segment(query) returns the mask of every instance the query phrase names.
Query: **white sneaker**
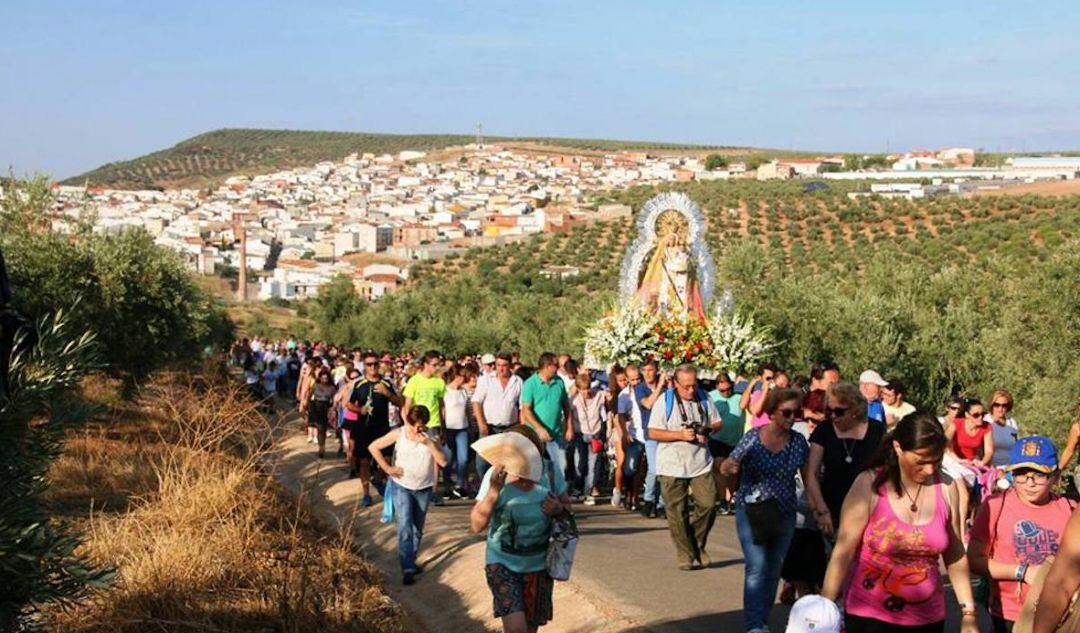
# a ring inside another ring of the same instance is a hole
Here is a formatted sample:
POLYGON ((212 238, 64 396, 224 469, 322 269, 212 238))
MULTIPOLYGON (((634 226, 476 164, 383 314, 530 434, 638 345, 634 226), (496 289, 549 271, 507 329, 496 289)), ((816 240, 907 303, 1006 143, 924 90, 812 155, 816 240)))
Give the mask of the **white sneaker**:
POLYGON ((593 496, 588 496, 583 501, 584 505, 589 506, 595 506, 596 504, 596 500, 593 496))
POLYGON ((618 507, 621 501, 621 492, 617 489, 613 491, 611 499, 611 505, 618 507))

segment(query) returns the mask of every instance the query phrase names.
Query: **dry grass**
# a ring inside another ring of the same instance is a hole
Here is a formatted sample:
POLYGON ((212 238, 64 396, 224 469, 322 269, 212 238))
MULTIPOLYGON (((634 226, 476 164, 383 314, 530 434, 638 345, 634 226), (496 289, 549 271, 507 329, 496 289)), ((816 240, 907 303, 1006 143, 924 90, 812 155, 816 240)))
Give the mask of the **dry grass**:
MULTIPOLYGON (((378 571, 362 559, 346 537, 327 533, 268 476, 261 467, 270 436, 268 424, 241 389, 226 382, 202 382, 174 376, 145 388, 134 411, 114 405, 109 418, 73 437, 51 472, 52 502, 57 512, 80 521, 85 528, 85 551, 97 562, 118 568, 118 581, 73 610, 49 613, 47 629, 56 632, 139 631, 317 631, 324 632, 408 630, 401 609, 382 593, 378 571)), ((91 384, 86 390, 108 396, 108 385, 91 384)))

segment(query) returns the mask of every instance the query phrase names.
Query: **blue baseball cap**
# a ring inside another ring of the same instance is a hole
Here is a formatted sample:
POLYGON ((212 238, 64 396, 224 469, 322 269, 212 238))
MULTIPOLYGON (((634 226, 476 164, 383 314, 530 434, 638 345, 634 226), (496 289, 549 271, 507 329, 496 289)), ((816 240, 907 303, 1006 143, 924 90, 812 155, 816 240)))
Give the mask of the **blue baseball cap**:
POLYGON ((1058 468, 1058 455, 1056 447, 1049 438, 1041 436, 1029 436, 1018 440, 1011 449, 1009 463, 1005 470, 1011 471, 1026 468, 1049 474, 1058 468))

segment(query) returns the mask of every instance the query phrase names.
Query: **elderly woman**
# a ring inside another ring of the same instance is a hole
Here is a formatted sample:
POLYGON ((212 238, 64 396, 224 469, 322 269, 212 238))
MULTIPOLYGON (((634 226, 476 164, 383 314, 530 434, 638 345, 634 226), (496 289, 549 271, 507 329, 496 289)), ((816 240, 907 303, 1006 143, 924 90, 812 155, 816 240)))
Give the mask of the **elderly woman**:
POLYGON ((829 386, 826 393, 825 420, 816 427, 810 437, 805 484, 815 518, 825 536, 831 539, 840 520, 840 512, 845 498, 856 478, 877 451, 886 432, 885 426, 880 421, 867 419, 867 402, 857 385, 849 382, 839 382, 829 386))
POLYGON ((943 560, 961 610, 960 633, 977 633, 976 613, 960 524, 956 483, 938 474, 947 442, 935 417, 917 413, 903 418, 889 435, 868 469, 859 475, 844 501, 838 536, 827 571, 822 596, 835 601, 844 590, 845 630, 849 633, 904 631, 925 633, 945 631, 945 589, 939 566, 943 560))
POLYGON ((546 555, 552 524, 552 518, 569 511, 571 501, 566 493, 567 487, 562 473, 554 467, 546 452, 544 443, 533 429, 525 425, 514 425, 506 433, 518 433, 529 439, 541 457, 543 466, 542 481, 537 482, 508 474, 502 465, 494 466, 486 472, 470 516, 470 528, 473 533, 487 532, 485 567, 487 581, 493 596, 494 616, 501 619, 504 633, 533 633, 553 618, 553 581, 547 571, 546 555))
POLYGON ((740 475, 740 485, 736 498, 736 526, 745 561, 744 576, 744 630, 754 633, 767 631, 768 616, 775 599, 782 564, 795 530, 797 503, 794 474, 805 466, 809 450, 806 439, 798 433, 792 433, 792 425, 801 412, 802 392, 789 389, 771 389, 765 397, 761 411, 770 418, 767 425, 755 427, 746 433, 720 468, 725 475, 740 475))

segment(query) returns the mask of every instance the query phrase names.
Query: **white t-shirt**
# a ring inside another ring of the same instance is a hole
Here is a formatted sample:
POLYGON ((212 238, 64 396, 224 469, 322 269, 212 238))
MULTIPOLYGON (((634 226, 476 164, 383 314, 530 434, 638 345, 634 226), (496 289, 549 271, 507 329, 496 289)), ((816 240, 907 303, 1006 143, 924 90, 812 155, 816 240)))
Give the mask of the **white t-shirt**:
POLYGON ((395 443, 394 461, 396 466, 400 467, 405 472, 402 476, 393 478, 396 484, 413 491, 433 487, 436 479, 436 463, 429 449, 421 442, 413 441, 408 438, 408 431, 402 427, 395 443))
POLYGON ((468 422, 466 411, 469 400, 467 392, 463 389, 456 389, 447 387, 445 393, 444 399, 445 415, 445 427, 450 430, 463 430, 468 428, 468 422))

